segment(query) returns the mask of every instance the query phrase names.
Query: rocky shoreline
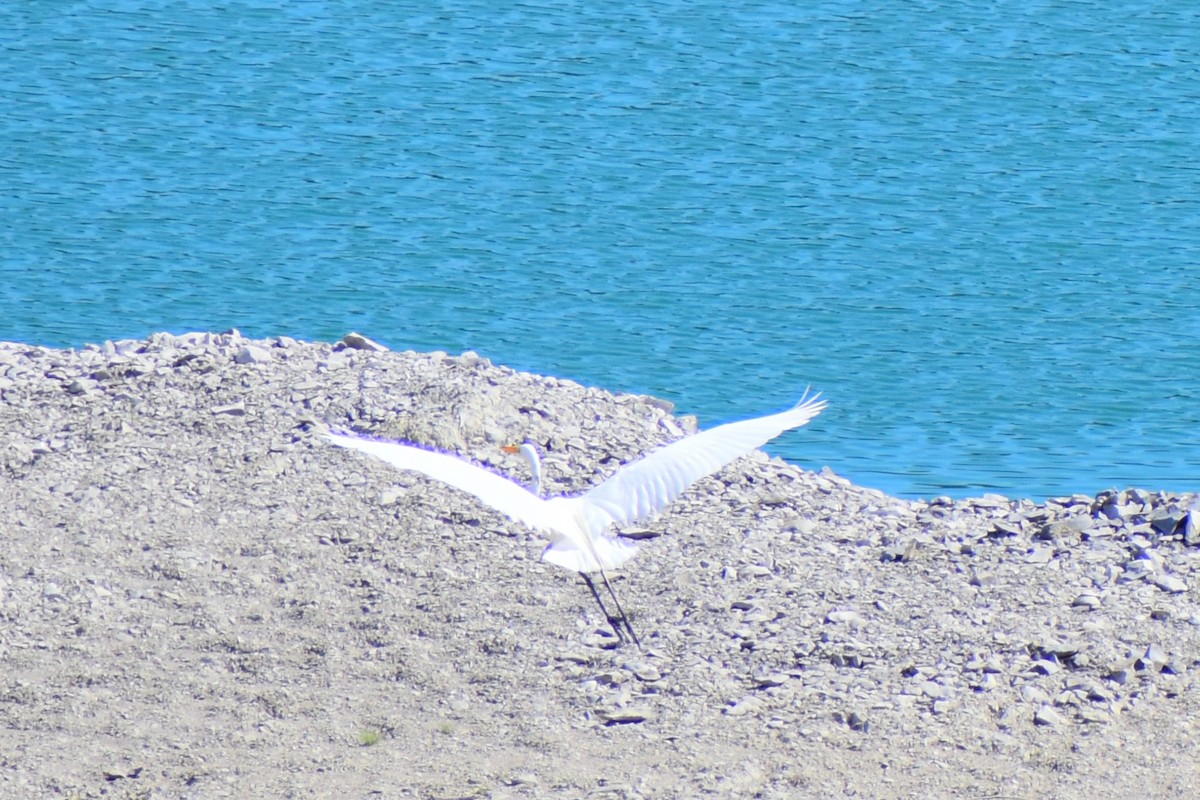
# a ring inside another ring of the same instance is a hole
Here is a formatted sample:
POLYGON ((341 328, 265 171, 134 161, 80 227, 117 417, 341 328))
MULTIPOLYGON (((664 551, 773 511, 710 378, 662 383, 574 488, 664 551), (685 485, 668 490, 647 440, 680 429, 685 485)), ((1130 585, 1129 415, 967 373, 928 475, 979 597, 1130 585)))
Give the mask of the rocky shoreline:
POLYGON ((617 585, 645 648, 618 647, 577 576, 538 562, 539 537, 451 490, 324 445, 313 434, 331 425, 455 451, 521 479, 523 464, 499 445, 528 438, 544 446, 549 493, 581 491, 645 451, 697 428, 657 398, 621 395, 493 365, 479 356, 388 352, 355 334, 334 345, 229 334, 152 335, 69 351, 0 342, 0 506, 6 510, 1 572, 0 795, 16 797, 245 797, 249 796, 550 797, 1043 796, 1189 796, 1200 782, 1194 756, 1200 658, 1200 497, 1129 489, 1036 502, 995 496, 910 502, 755 453, 696 486, 662 517, 629 534, 643 543, 617 585))

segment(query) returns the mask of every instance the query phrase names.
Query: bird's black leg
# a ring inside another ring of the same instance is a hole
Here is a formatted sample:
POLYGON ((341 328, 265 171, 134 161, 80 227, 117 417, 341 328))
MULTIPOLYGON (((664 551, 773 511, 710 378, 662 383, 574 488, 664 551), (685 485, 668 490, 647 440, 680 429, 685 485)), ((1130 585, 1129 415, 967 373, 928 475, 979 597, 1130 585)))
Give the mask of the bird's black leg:
POLYGON ((620 618, 634 643, 640 651, 640 642, 610 583, 605 573, 601 569, 601 575, 604 583, 620 615, 620 618))
POLYGON ((593 595, 620 641, 626 641, 625 631, 640 650, 640 642, 629 621, 605 573, 601 570, 600 574, 608 592, 621 616, 616 617, 609 613, 590 575, 586 573, 581 573, 593 595))
POLYGON ((589 574, 585 573, 580 573, 605 617, 621 642, 625 637, 623 631, 618 624, 618 620, 609 613, 589 574))
POLYGON ((620 641, 626 641, 625 630, 628 630, 634 641, 640 648, 640 644, 629 623, 607 580, 606 576, 601 573, 610 594, 616 603, 617 608, 621 615, 619 618, 612 615, 607 609, 589 573, 580 573, 605 617, 620 641), (624 628, 620 624, 624 622, 624 628))

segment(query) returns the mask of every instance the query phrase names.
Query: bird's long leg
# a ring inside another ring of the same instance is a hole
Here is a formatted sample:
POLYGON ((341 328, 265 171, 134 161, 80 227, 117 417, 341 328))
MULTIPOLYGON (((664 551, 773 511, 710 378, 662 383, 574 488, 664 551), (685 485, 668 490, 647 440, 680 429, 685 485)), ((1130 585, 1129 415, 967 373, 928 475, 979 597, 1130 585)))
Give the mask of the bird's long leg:
POLYGON ((601 610, 620 641, 625 641, 625 630, 629 632, 635 644, 640 648, 640 643, 630 624, 605 575, 601 572, 602 577, 610 595, 613 599, 621 616, 617 618, 609 612, 602 599, 589 573, 580 573, 601 610))
POLYGON ((588 573, 580 573, 588 587, 606 619, 609 623, 619 640, 623 641, 625 637, 623 631, 619 625, 617 618, 610 614, 605 606, 601 597, 595 586, 593 581, 588 573))
POLYGON ((625 614, 625 609, 620 606, 620 602, 617 598, 617 593, 612 588, 612 584, 608 582, 608 577, 603 570, 600 570, 600 578, 608 592, 608 596, 612 597, 612 602, 617 604, 617 611, 621 616, 614 616, 609 613, 592 578, 587 572, 581 572, 583 579, 588 585, 588 589, 592 590, 592 594, 608 622, 612 627, 613 632, 617 634, 617 638, 625 642, 625 631, 629 631, 629 635, 637 646, 638 651, 642 649, 642 644, 634 631, 634 626, 630 625, 629 616, 625 614))
POLYGON ((625 609, 620 606, 620 602, 617 598, 617 593, 612 588, 612 584, 608 582, 608 578, 604 570, 600 570, 600 576, 604 581, 605 589, 608 589, 608 596, 612 597, 612 602, 617 603, 617 611, 620 615, 620 621, 624 622, 626 631, 629 631, 629 635, 637 646, 638 651, 642 649, 642 643, 637 641, 637 635, 634 631, 634 626, 630 625, 629 616, 625 614, 625 609))

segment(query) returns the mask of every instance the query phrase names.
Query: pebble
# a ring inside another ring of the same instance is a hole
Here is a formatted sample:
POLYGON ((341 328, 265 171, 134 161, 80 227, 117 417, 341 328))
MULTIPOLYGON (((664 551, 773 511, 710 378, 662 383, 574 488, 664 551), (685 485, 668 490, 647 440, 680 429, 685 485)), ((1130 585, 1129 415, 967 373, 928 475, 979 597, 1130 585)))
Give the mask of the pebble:
POLYGON ((1151 577, 1149 581, 1162 590, 1169 593, 1182 593, 1187 591, 1188 585, 1186 581, 1173 575, 1167 574, 1162 574, 1151 577))
POLYGON ((1159 533, 1167 535, 1172 534, 1186 518, 1187 512, 1175 504, 1169 504, 1155 509, 1151 515, 1149 521, 1153 529, 1159 533))
POLYGON ((607 724, 611 725, 622 724, 629 724, 645 722, 653 717, 653 713, 648 706, 631 706, 619 708, 602 708, 596 710, 596 716, 607 724))
POLYGON ((239 401, 235 403, 213 407, 210 411, 213 415, 244 416, 246 411, 244 402, 239 401))
POLYGON ((1055 550, 1053 546, 1042 544, 1031 547, 1025 558, 1027 563, 1038 565, 1044 565, 1049 563, 1055 557, 1055 550))
POLYGON ((1060 726, 1066 722, 1065 717, 1049 705, 1043 705, 1039 707, 1034 716, 1034 723, 1040 726, 1060 726))
POLYGON ((916 541, 912 539, 900 541, 885 547, 881 555, 881 560, 885 562, 908 562, 912 560, 916 550, 916 541))
POLYGON ((780 672, 774 672, 760 677, 756 680, 756 686, 761 689, 771 688, 783 685, 791 679, 791 676, 780 672))
POLYGON ((1103 724, 1111 722, 1113 718, 1110 713, 1098 709, 1087 707, 1083 707, 1076 713, 1081 722, 1093 724, 1103 724))
POLYGON ((1147 648, 1142 658, 1148 663, 1160 667, 1168 663, 1170 659, 1165 651, 1159 643, 1152 643, 1147 648))
POLYGON ((246 345, 235 355, 234 359, 235 363, 242 365, 264 363, 272 360, 272 356, 269 350, 255 345, 246 345))
POLYGON ((652 664, 642 663, 633 666, 631 670, 638 679, 644 682, 651 683, 662 679, 662 672, 652 664))
POLYGON ((389 351, 387 347, 372 340, 367 337, 355 332, 350 332, 341 338, 341 344, 352 349, 376 352, 384 352, 389 351))
POLYGON ((741 698, 733 703, 725 709, 724 713, 730 716, 739 716, 762 713, 766 705, 762 699, 749 695, 741 698))
POLYGON ((1023 529, 1020 523, 1004 519, 994 520, 992 530, 989 534, 993 536, 1012 537, 1022 535, 1023 529))
POLYGON ((520 786, 537 787, 540 783, 538 776, 531 772, 514 772, 509 776, 508 783, 513 786, 520 786))
POLYGON ((826 621, 830 623, 841 624, 846 624, 852 627, 859 627, 864 623, 864 619, 858 612, 851 610, 837 610, 829 612, 826 616, 826 621))
POLYGON ((1118 685, 1125 685, 1134 675, 1138 659, 1135 657, 1128 657, 1118 662, 1111 667, 1105 677, 1118 685))
POLYGON ((986 673, 1000 673, 1004 672, 1003 665, 998 657, 993 655, 985 659, 978 656, 974 657, 965 664, 964 668, 970 671, 980 671, 986 673))
POLYGON ((924 681, 920 686, 921 693, 932 699, 947 699, 952 693, 950 688, 934 681, 924 681))
POLYGON ((379 505, 384 506, 388 506, 393 505, 408 494, 408 490, 400 487, 391 487, 381 491, 379 495, 379 505))

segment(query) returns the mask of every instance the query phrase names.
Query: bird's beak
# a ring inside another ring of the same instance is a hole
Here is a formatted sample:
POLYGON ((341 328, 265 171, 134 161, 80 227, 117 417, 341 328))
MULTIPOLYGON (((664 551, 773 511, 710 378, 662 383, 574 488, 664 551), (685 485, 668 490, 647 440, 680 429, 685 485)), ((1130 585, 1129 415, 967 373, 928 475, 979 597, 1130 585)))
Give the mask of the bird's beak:
POLYGON ((519 452, 519 446, 515 445, 505 445, 501 447, 502 451, 511 454, 515 454, 519 452))

